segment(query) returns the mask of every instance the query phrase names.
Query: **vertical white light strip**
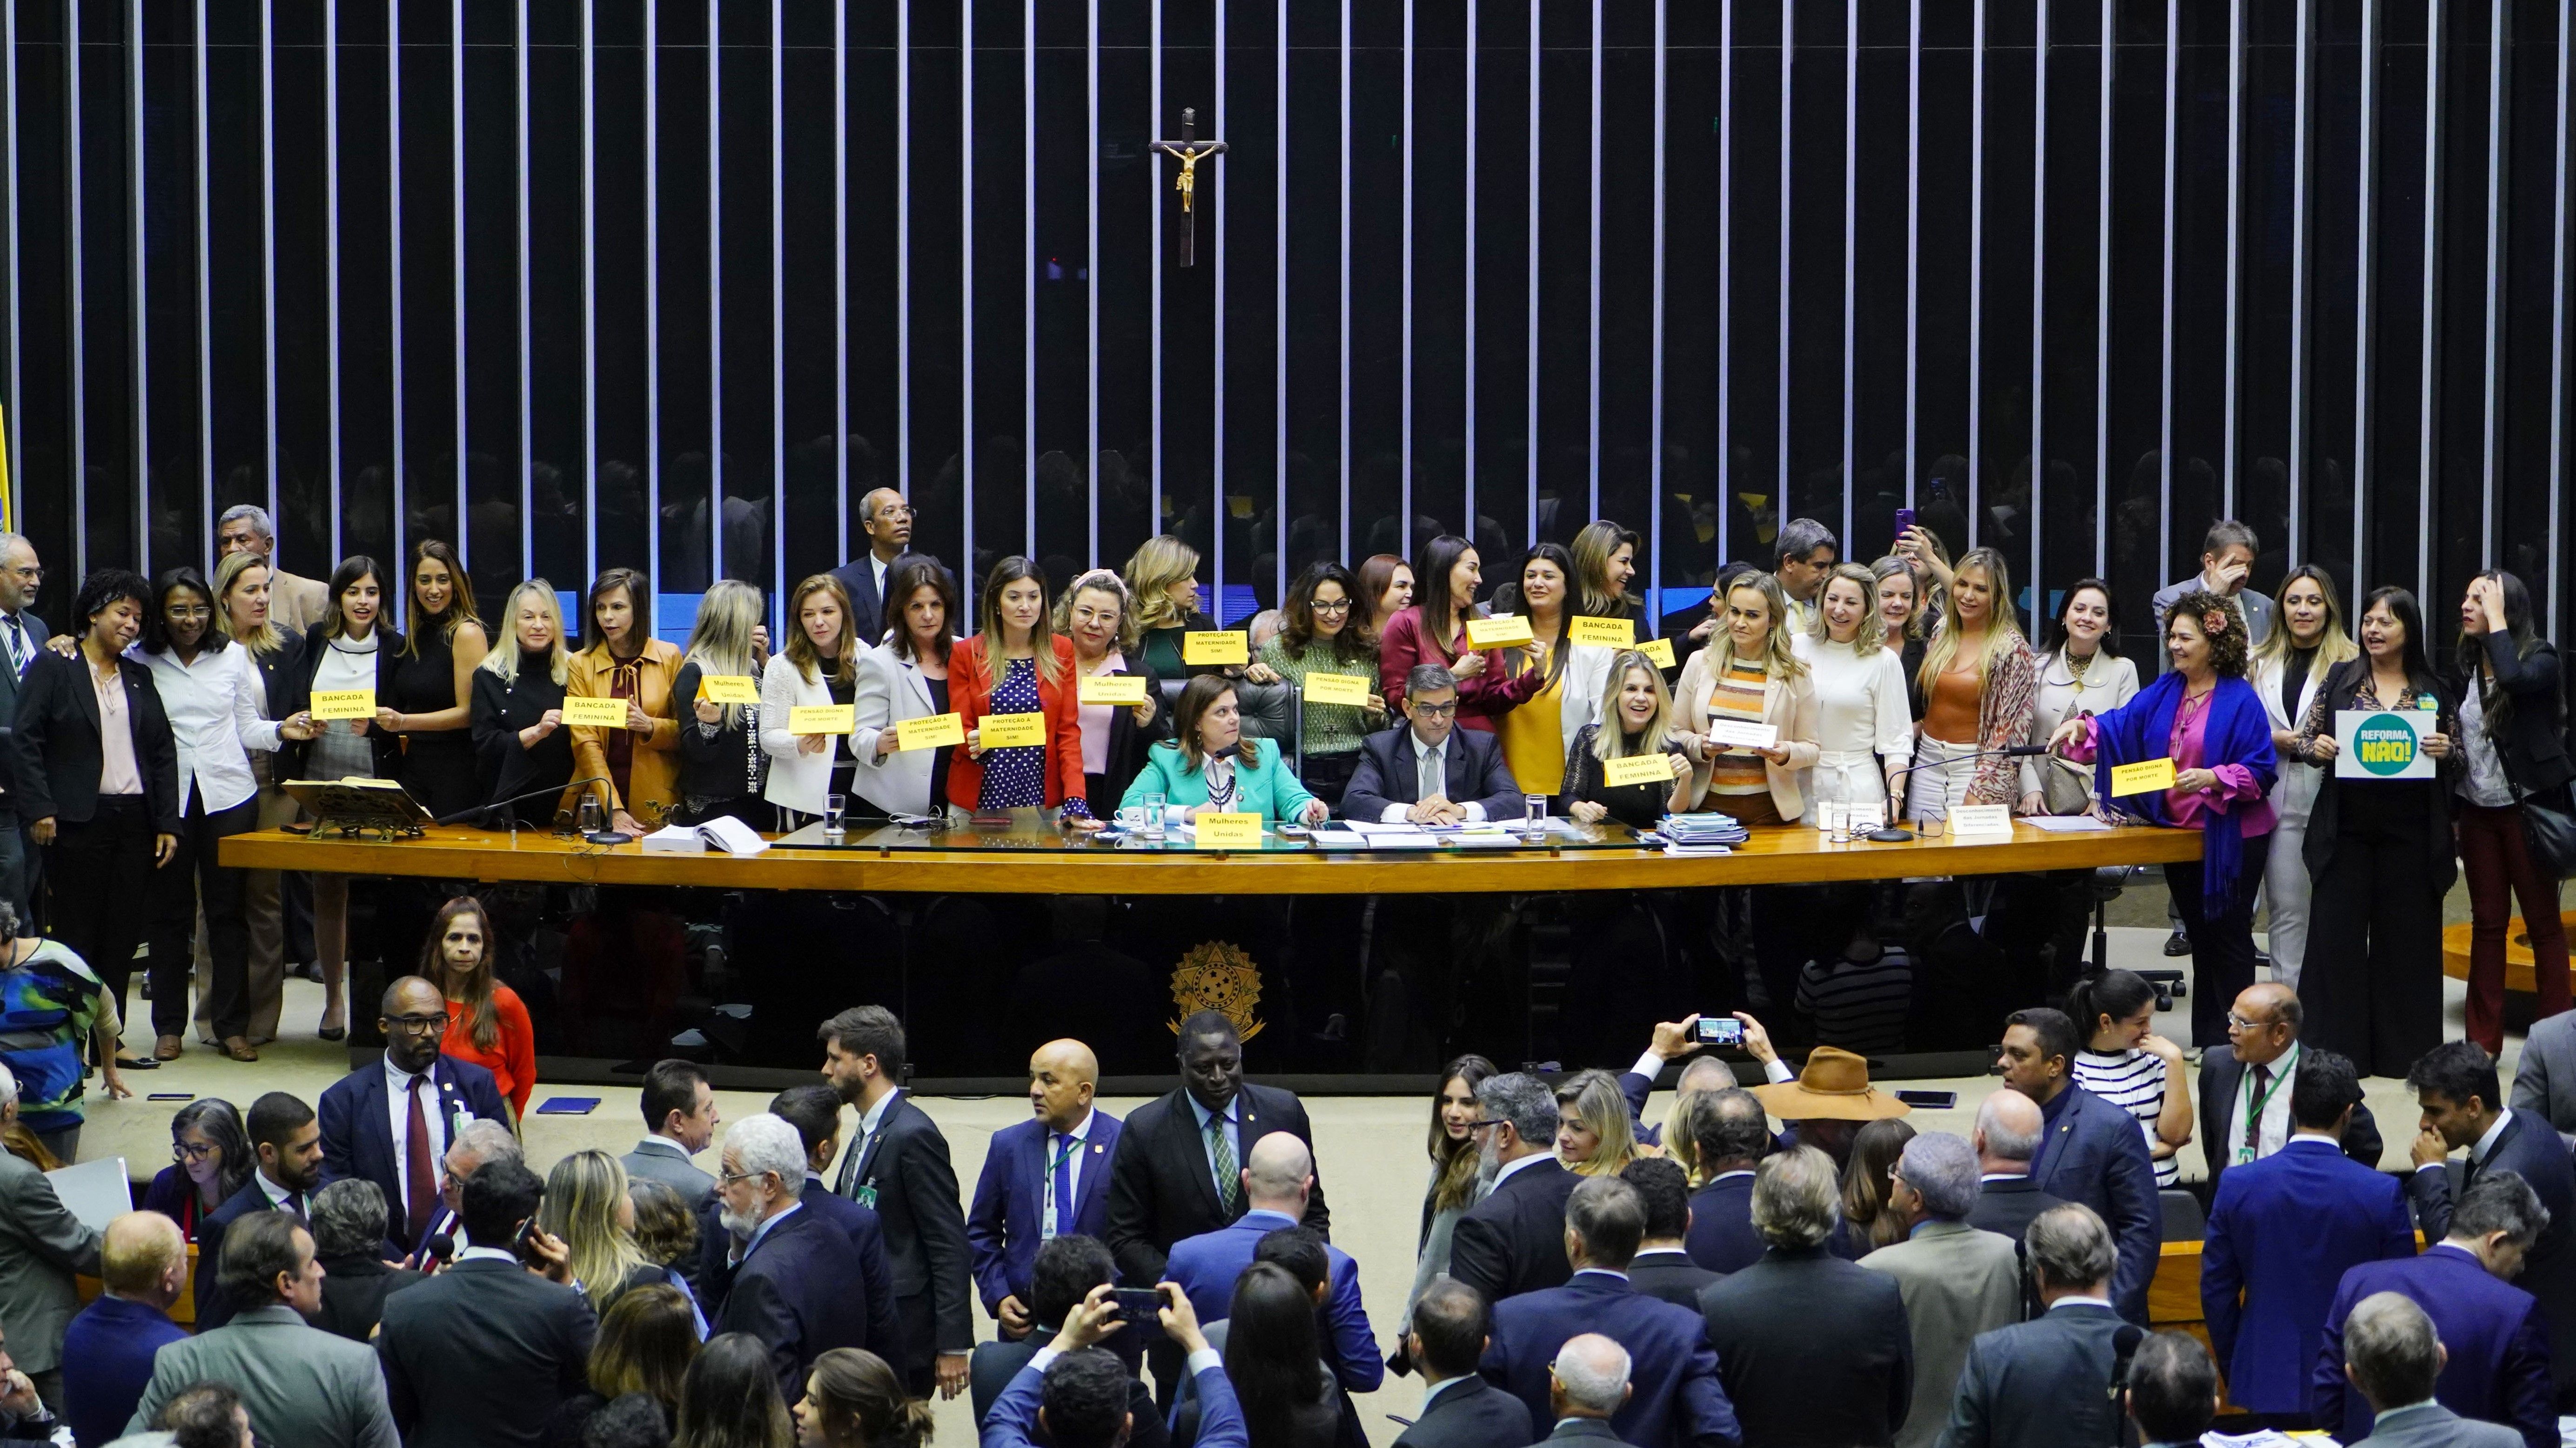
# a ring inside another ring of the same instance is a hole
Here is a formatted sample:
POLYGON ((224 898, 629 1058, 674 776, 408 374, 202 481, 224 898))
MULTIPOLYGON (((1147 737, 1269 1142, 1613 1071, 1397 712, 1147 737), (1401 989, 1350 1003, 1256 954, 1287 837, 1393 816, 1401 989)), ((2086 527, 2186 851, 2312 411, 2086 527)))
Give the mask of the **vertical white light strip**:
POLYGON ((848 318, 848 193, 847 6, 834 7, 834 223, 833 274, 835 337, 834 439, 836 544, 833 558, 851 558, 849 521, 848 318))
MULTIPOLYGON (((1732 125, 1735 60, 1733 40, 1736 0, 1725 0, 1721 21, 1719 140, 1719 177, 1718 298, 1716 420, 1717 557, 1728 559, 1732 492, 1732 253, 1733 135, 1732 125)), ((1658 599, 1656 617, 1663 612, 1658 599)))
POLYGON ((1038 553, 1035 478, 1038 453, 1036 431, 1036 283, 1039 264, 1036 239, 1036 111, 1035 20, 1036 0, 1023 0, 1023 152, 1022 156, 1023 248, 1023 369, 1024 535, 1021 553, 1038 553))
MULTIPOLYGON (((1341 483, 1341 557, 1350 557, 1351 383, 1351 321, 1352 25, 1351 0, 1342 0, 1340 11, 1339 51, 1339 329, 1339 472, 1341 483)), ((1400 524, 1399 538, 1410 536, 1409 519, 1400 524)))
MULTIPOLYGON (((26 526, 21 501, 24 457, 19 443, 23 428, 23 355, 19 213, 20 205, 17 114, 20 97, 18 81, 16 3, 0 3, 0 66, 6 66, 5 136, 6 156, 0 163, 0 174, 5 174, 8 259, 8 411, 0 447, 5 447, 10 485, 8 516, 21 530, 26 526)), ((203 114, 204 0, 197 0, 196 50, 198 134, 199 302, 201 406, 200 413, 201 441, 210 459, 202 474, 207 496, 203 515, 212 520, 211 466, 202 395, 205 315, 203 275, 204 175, 203 114)))
MULTIPOLYGON (((974 63, 973 0, 963 0, 959 8, 961 27, 960 64, 959 156, 961 181, 960 218, 961 410, 962 556, 958 574, 970 600, 982 583, 975 575, 976 504, 974 362, 973 334, 974 198, 973 131, 974 63)), ((1156 391, 1160 392, 1160 310, 1158 293, 1156 311, 1156 391)), ((1154 440, 1159 494, 1161 440, 1159 410, 1154 440)), ((1156 50, 1159 70, 1159 12, 1161 0, 1157 0, 1156 50)))
POLYGON ((1528 65, 1528 182, 1526 204, 1527 249, 1526 264, 1525 468, 1526 486, 1525 541, 1534 543, 1539 536, 1538 478, 1540 453, 1538 420, 1539 354, 1540 181, 1541 8, 1538 0, 1532 0, 1529 9, 1528 65))
POLYGON ((1287 586, 1288 452, 1287 365, 1288 309, 1288 198, 1287 175, 1288 139, 1288 0, 1278 0, 1275 6, 1274 173, 1274 435, 1274 487, 1276 528, 1273 550, 1277 564, 1278 596, 1284 600, 1287 586))
POLYGON ((658 0, 644 5, 644 168, 643 233, 646 259, 644 286, 646 340, 647 422, 646 472, 648 553, 656 577, 664 576, 664 561, 660 553, 661 469, 659 314, 659 145, 658 112, 659 89, 658 0))
MULTIPOLYGON (((2110 274, 2112 161, 2111 154, 2113 94, 2116 67, 2115 0, 2102 0, 2098 37, 2100 50, 2096 288, 2097 297, 2096 370, 2096 545, 2093 572, 2096 577, 2107 573, 2109 378, 2111 278, 2110 274)), ((2044 595, 2035 572, 2031 587, 2032 621, 2044 611, 2044 595)))
POLYGON ((784 166, 783 145, 784 67, 783 0, 770 0, 770 231, 772 358, 772 515, 769 522, 773 559, 774 598, 786 596, 785 534, 787 530, 785 480, 787 448, 784 340, 785 291, 784 276, 784 166))
POLYGON ((342 459, 339 192, 339 129, 338 0, 327 0, 325 11, 325 44, 326 324, 328 331, 328 475, 330 496, 326 548, 334 563, 346 546, 342 533, 342 459))
POLYGON ((529 154, 528 0, 518 0, 515 19, 515 107, 518 367, 521 548, 522 576, 536 573, 533 551, 533 412, 530 267, 531 253, 529 154))
MULTIPOLYGON (((1972 515, 1978 508, 1984 461, 1982 440, 1983 336, 1983 265, 1985 181, 1986 42, 1987 0, 1974 0, 1972 21, 1971 202, 1969 253, 1969 314, 1968 475, 1969 509, 1972 515)), ((2032 488, 2035 495, 2041 483, 2041 475, 2034 469, 2032 488)))
POLYGON ((1905 443, 1904 494, 1908 507, 1914 504, 1918 463, 1919 291, 1920 147, 1921 103, 1921 0, 1912 0, 1909 7, 1908 66, 1905 443))
POLYGON ((1856 285, 1857 108, 1860 0, 1846 0, 1846 25, 1844 187, 1842 377, 1842 443, 1840 463, 1842 511, 1839 539, 1851 538, 1852 495, 1856 487, 1854 397, 1856 377, 1855 335, 1856 285))
MULTIPOLYGON (((1664 513, 1664 310, 1666 243, 1667 57, 1667 0, 1656 0, 1655 67, 1655 130, 1653 186, 1654 247, 1652 260, 1651 341, 1653 364, 1651 373, 1647 596, 1660 602, 1661 546, 1664 513)), ((1650 609, 1649 618, 1660 618, 1660 612, 1650 609)))
MULTIPOLYGON (((386 75, 387 87, 388 328, 389 398, 393 497, 392 536, 393 552, 404 556, 407 513, 404 376, 404 262, 402 212, 401 34, 402 0, 389 0, 387 11, 386 75)), ((206 395, 207 336, 205 278, 206 235, 203 190, 205 167, 203 112, 204 0, 197 0, 200 115, 198 131, 200 194, 199 206, 200 364, 201 409, 206 395)), ((206 435, 206 517, 213 518, 210 430, 206 435)), ((205 548, 211 561, 213 541, 210 535, 205 548)))
POLYGON ((2419 452, 2417 549, 2415 591, 2419 599, 2429 596, 2434 495, 2440 483, 2435 466, 2435 443, 2440 241, 2441 168, 2445 0, 2426 0, 2427 22, 2424 160, 2422 189, 2421 306, 2418 409, 2419 452))
POLYGON ((2375 404, 2374 344, 2377 201, 2376 172, 2379 152, 2378 81, 2381 47, 2381 0, 2362 0, 2360 52, 2359 131, 2358 138, 2355 319, 2355 413, 2351 491, 2353 510, 2350 565, 2346 570, 2356 587, 2363 572, 2372 462, 2370 445, 2375 404))
MULTIPOLYGON (((2046 241, 2049 45, 2049 23, 2052 0, 2038 0, 2035 27, 2035 75, 2031 297, 2031 367, 2029 388, 2030 584, 2034 600, 2042 597, 2041 542, 2044 533, 2047 463, 2044 449, 2046 241)), ((1980 531, 1981 499, 1972 497, 1969 543, 1977 547, 1980 531)))
POLYGON ((2499 442, 2498 393, 2503 341, 2501 314, 2504 280, 2503 236, 2505 120, 2507 88, 2506 47, 2512 21, 2512 0, 2495 0, 2490 15, 2490 68, 2487 101, 2487 184, 2485 253, 2486 286, 2481 429, 2481 526, 2479 553, 2481 569, 2493 567, 2497 532, 2497 477, 2499 442))
POLYGON ((909 496, 913 434, 911 415, 911 334, 912 306, 910 227, 911 129, 910 104, 911 75, 910 16, 913 0, 894 0, 897 20, 896 155, 897 192, 894 223, 896 236, 898 461, 895 483, 899 492, 909 496))
POLYGON ((1086 567, 1097 567, 1100 559, 1099 514, 1099 291, 1099 177, 1100 167, 1099 0, 1086 0, 1086 234, 1083 264, 1087 309, 1086 334, 1086 453, 1082 465, 1087 503, 1086 567))
POLYGON ((2230 0, 2227 182, 2225 340, 2222 457, 2222 514, 2236 517, 2238 446, 2239 293, 2241 274, 2239 251, 2241 227, 2243 140, 2243 74, 2245 43, 2244 0, 2230 0))
MULTIPOLYGON (((1227 423, 1225 387, 1226 367, 1226 216, 1222 167, 1212 173, 1209 186, 1213 226, 1213 321, 1211 382, 1214 419, 1211 450, 1211 615, 1224 625, 1225 542, 1229 515, 1225 483, 1227 423)), ((1227 93, 1227 0, 1215 0, 1213 45, 1214 101, 1209 119, 1211 136, 1223 136, 1227 93)))
POLYGON ((2290 299, 2289 442, 2287 462, 2288 543, 2286 556, 2294 563, 2302 559, 2303 500, 2306 489, 2308 440, 2306 395, 2312 313, 2306 301, 2310 284, 2311 220, 2310 193, 2313 181, 2314 0, 2298 0, 2295 73, 2292 238, 2292 286, 2290 299))
POLYGON ((2173 437, 2175 342, 2175 214, 2178 122, 2179 22, 2180 0, 2166 0, 2162 202, 2162 244, 2158 446, 2160 499, 2159 515, 2158 577, 2170 566, 2173 555, 2173 437))
MULTIPOLYGON (((583 409, 585 576, 595 578, 599 575, 597 485, 599 458, 597 409, 596 245, 595 206, 596 176, 595 153, 595 0, 583 0, 581 22, 582 91, 583 409)), ((647 559, 648 577, 660 577, 659 559, 647 559)))
MULTIPOLYGON (((1465 110, 1462 249, 1464 305, 1463 326, 1463 519, 1459 536, 1475 537, 1478 514, 1478 227, 1477 139, 1480 32, 1479 0, 1467 0, 1465 40, 1465 110)), ((1285 46, 1285 0, 1280 0, 1283 53, 1285 46)), ((1283 55, 1282 146, 1284 179, 1284 59, 1283 55)), ((1282 306, 1282 355, 1284 364, 1284 310, 1282 306)), ((1285 196, 1283 178, 1282 213, 1285 196)))
POLYGON ((1790 246, 1792 187, 1791 127, 1796 0, 1781 0, 1778 245, 1777 404, 1777 496, 1773 499, 1775 520, 1783 524, 1791 517, 1788 490, 1790 471, 1790 395, 1789 391, 1791 250, 1790 246))
POLYGON ((1589 259, 1588 324, 1588 510, 1585 521, 1600 515, 1601 299, 1602 168, 1603 104, 1602 73, 1603 41, 1603 0, 1593 0, 1590 42, 1589 259))
MULTIPOLYGON (((1415 42, 1416 0, 1404 0, 1401 171, 1401 229, 1400 424, 1401 516, 1405 521, 1400 537, 1410 538, 1413 510, 1414 280, 1415 42)), ((1283 546, 1273 551, 1285 555, 1283 546)))
POLYGON ((464 174, 465 93, 464 88, 464 0, 451 0, 450 70, 451 127, 450 138, 452 228, 451 233, 451 281, 454 384, 453 480, 454 490, 454 542, 461 562, 471 569, 470 505, 468 498, 468 423, 466 398, 465 201, 464 174))
MULTIPOLYGON (((711 583, 726 577, 723 554, 724 527, 723 298, 721 201, 722 195, 721 104, 719 0, 708 0, 705 20, 707 111, 707 195, 709 359, 710 375, 708 399, 710 417, 708 541, 711 583)), ((772 609, 784 607, 784 600, 771 599, 772 609)))
POLYGON ((262 167, 262 298, 265 364, 266 505, 273 521, 278 513, 278 448, 277 429, 278 375, 276 329, 276 231, 274 93, 274 0, 263 0, 260 20, 262 167))
MULTIPOLYGON (((1163 489, 1165 442, 1163 424, 1163 263, 1165 222, 1163 214, 1162 171, 1158 159, 1150 172, 1146 193, 1150 246, 1150 402, 1149 409, 1150 505, 1149 534, 1160 535, 1164 527, 1163 489)), ((1153 138, 1165 125, 1162 36, 1164 0, 1153 0, 1150 16, 1149 92, 1152 106, 1147 137, 1153 138)), ((1345 520, 1341 556, 1347 556, 1347 524, 1345 520)), ((971 2, 964 8, 971 17, 971 2)))
POLYGON ((2567 239, 2569 204, 2567 179, 2570 78, 2570 0, 2559 0, 2559 36, 2555 123, 2553 232, 2552 249, 2551 411, 2549 464, 2545 484, 2548 496, 2548 557, 2549 637, 2557 637, 2565 583, 2562 574, 2562 493, 2566 485, 2564 469, 2564 427, 2566 396, 2567 239))
MULTIPOLYGON (((80 56, 82 45, 80 0, 65 0, 64 19, 67 42, 62 53, 65 75, 65 114, 64 147, 67 189, 70 359, 71 447, 76 571, 88 573, 88 521, 86 488, 85 301, 83 174, 80 128, 82 97, 80 56)), ((274 358, 272 345, 268 364, 271 430, 273 435, 274 358)), ((263 63, 265 72, 266 34, 263 27, 263 63)), ((266 114, 266 90, 263 86, 263 119, 266 114)), ((272 479, 274 451, 271 444, 272 479)))
MULTIPOLYGON (((127 60, 129 331, 133 396, 130 417, 133 470, 132 479, 137 552, 145 576, 153 576, 151 511, 150 500, 148 282, 145 263, 145 217, 144 94, 142 0, 130 0, 127 13, 127 60)), ((331 506, 336 516, 337 494, 335 487, 331 506)))

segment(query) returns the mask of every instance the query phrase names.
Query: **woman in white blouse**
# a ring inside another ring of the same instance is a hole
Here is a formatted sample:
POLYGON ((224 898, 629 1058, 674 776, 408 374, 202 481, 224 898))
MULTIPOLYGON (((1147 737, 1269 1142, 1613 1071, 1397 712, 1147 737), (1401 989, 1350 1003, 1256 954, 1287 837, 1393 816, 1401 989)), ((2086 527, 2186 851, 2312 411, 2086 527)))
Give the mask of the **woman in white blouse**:
MULTIPOLYGON (((2106 713, 2128 703, 2140 686, 2135 664, 2116 655, 2111 644, 2114 626, 2110 588, 2102 578, 2086 578, 2071 584, 2063 598, 2051 645, 2038 661, 2038 694, 2028 742, 2045 745, 2068 719, 2106 713)), ((2074 815, 2084 813, 2094 798, 2092 765, 2078 765, 2053 756, 2021 760, 2018 814, 2074 815)))
POLYGON ((186 1002, 186 965, 193 957, 197 913, 202 903, 212 960, 206 1011, 223 1054, 237 1061, 255 1061, 259 1054, 249 1042, 248 933, 244 909, 244 872, 217 864, 220 839, 256 828, 259 791, 247 750, 275 751, 283 738, 309 739, 310 725, 272 723, 263 718, 266 684, 249 654, 216 626, 214 592, 195 569, 183 567, 161 575, 139 644, 129 654, 149 668, 175 737, 183 825, 173 857, 151 876, 147 939, 155 978, 156 1058, 167 1061, 180 1055, 186 1002))
POLYGON ((1877 580, 1868 566, 1845 562, 1831 568, 1820 586, 1814 626, 1793 640, 1797 656, 1807 662, 1814 687, 1818 751, 1808 790, 1816 802, 1840 805, 1883 805, 1895 787, 1897 774, 1911 754, 1913 724, 1900 657, 1884 645, 1885 621, 1875 602, 1877 580))

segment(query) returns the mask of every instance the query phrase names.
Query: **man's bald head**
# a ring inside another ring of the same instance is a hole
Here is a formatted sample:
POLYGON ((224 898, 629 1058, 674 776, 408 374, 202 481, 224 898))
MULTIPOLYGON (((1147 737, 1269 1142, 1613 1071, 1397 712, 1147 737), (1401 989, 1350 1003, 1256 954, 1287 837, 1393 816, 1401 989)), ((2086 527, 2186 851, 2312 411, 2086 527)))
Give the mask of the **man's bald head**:
POLYGON ((2043 1125, 2042 1109, 2024 1093, 2012 1090, 1999 1090, 1990 1094, 1977 1113, 1973 1144, 1978 1152, 1981 1172, 1992 1174, 2027 1174, 2036 1152, 2043 1125))
POLYGON ((2247 1067, 2267 1065, 2283 1057, 2298 1039, 2304 1012, 2295 991, 2283 984, 2266 981, 2248 987, 2235 998, 2227 1025, 2230 1046, 2239 1063, 2247 1067))
POLYGON ((1566 1340, 1551 1365, 1551 1398, 1556 1417, 1610 1418, 1624 1405, 1630 1393, 1631 1358, 1619 1343, 1603 1334, 1587 1333, 1566 1340))
POLYGON ((415 1075, 428 1071, 437 1059, 448 1020, 445 997, 439 988, 420 976, 399 977, 388 985, 381 998, 379 1028, 384 1032, 386 1058, 399 1071, 415 1075))
POLYGON ((1068 1132, 1079 1126, 1091 1112, 1099 1066, 1094 1052, 1080 1041, 1067 1038, 1048 1042, 1031 1056, 1029 1096, 1033 1114, 1051 1132, 1068 1132))
POLYGON ((1677 1095, 1699 1091, 1718 1091, 1736 1085, 1735 1077, 1730 1067, 1715 1057, 1703 1055, 1694 1058, 1684 1066, 1677 1080, 1677 1095))
POLYGON ((1279 1211, 1293 1218, 1302 1218, 1312 1181, 1313 1165, 1311 1152, 1303 1141, 1289 1132, 1274 1132, 1260 1138, 1252 1148, 1243 1171, 1246 1199, 1254 1209, 1279 1211))
POLYGON ((388 984, 380 999, 380 1013, 388 1018, 409 1014, 444 1011, 444 997, 439 988, 425 978, 416 975, 397 978, 388 984))

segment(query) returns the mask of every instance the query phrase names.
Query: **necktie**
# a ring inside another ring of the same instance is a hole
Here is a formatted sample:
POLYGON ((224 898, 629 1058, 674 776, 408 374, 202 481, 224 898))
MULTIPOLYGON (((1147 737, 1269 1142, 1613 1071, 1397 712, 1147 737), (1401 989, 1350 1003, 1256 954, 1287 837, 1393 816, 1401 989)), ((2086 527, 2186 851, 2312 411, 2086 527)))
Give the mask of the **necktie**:
POLYGON ((841 1177, 836 1194, 855 1198, 860 1182, 858 1167, 865 1150, 867 1140, 864 1124, 861 1124, 860 1134, 845 1153, 841 1177))
POLYGON ((1239 1167, 1235 1149, 1226 1132, 1227 1119, 1221 1114, 1212 1114, 1207 1122, 1213 1173, 1223 1208, 1230 1218, 1234 1214, 1239 1195, 1239 1167))
POLYGON ((2249 1116, 2247 1131, 2247 1149, 2257 1160, 2261 1157, 2263 1145, 2263 1117, 2268 1104, 2271 1070, 2268 1064, 2255 1066, 2255 1100, 2258 1106, 2249 1116))
POLYGON ((1064 1224, 1059 1217, 1073 1200, 1070 1160, 1080 1145, 1064 1133, 1053 1133, 1050 1138, 1055 1151, 1045 1183, 1045 1196, 1042 1237, 1050 1240, 1064 1232, 1064 1224))
POLYGON ((426 1075, 412 1077, 408 1090, 409 1106, 405 1160, 405 1187, 408 1234, 415 1243, 425 1234, 439 1201, 423 1096, 426 1075))
POLYGON ((28 658, 28 644, 21 619, 12 615, 5 620, 8 626, 6 637, 11 667, 14 673, 23 678, 28 658))
POLYGON ((1445 777, 1440 750, 1433 748, 1422 748, 1419 754, 1419 770, 1417 802, 1445 796, 1445 777))

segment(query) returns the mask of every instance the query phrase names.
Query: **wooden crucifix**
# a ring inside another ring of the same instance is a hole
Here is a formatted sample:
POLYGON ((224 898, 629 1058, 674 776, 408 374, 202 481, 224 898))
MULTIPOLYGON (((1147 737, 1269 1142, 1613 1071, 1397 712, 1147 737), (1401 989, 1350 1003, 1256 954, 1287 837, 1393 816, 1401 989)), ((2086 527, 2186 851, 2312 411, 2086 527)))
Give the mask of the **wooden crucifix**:
POLYGON ((1182 163, 1174 185, 1180 196, 1184 219, 1178 265, 1185 268, 1194 266, 1194 212, 1195 168, 1201 160, 1221 154, 1227 150, 1226 142, 1195 139, 1195 108, 1184 108, 1181 140, 1153 140, 1149 145, 1150 150, 1171 155, 1182 163))

